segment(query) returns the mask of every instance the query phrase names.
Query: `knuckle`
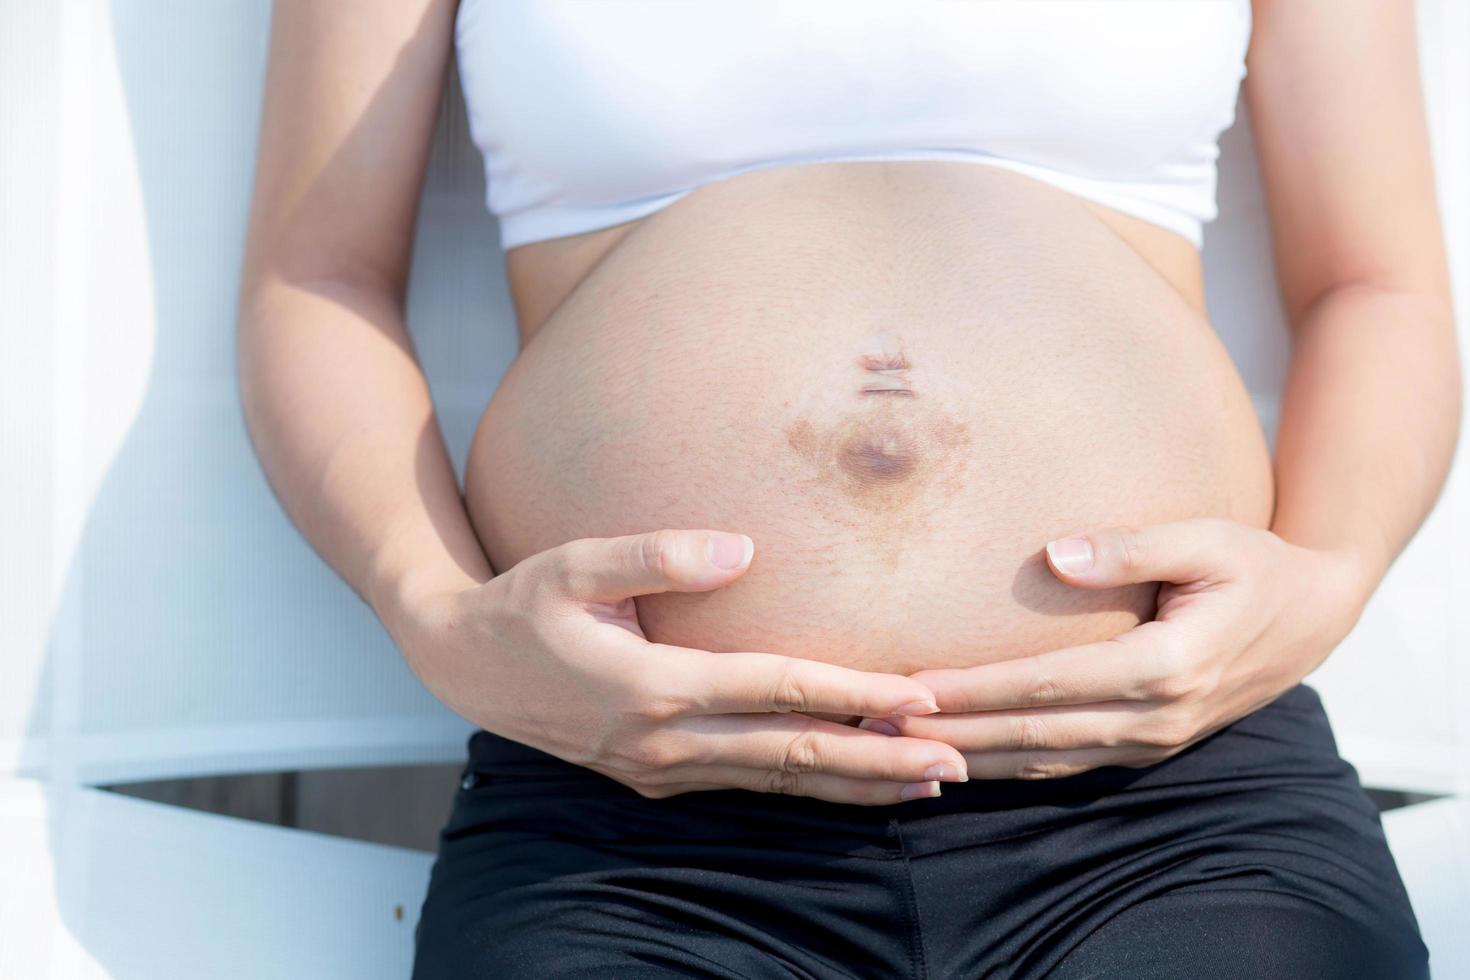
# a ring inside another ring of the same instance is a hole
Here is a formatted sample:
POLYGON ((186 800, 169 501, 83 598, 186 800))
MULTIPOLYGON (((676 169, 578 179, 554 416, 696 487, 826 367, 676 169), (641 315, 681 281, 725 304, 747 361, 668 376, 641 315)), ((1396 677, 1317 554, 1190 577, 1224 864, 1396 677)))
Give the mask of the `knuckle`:
POLYGON ((760 781, 759 789, 763 792, 792 795, 796 793, 800 787, 800 775, 796 772, 777 770, 773 770, 764 774, 760 781))
POLYGON ((639 709, 644 722, 656 725, 666 724, 683 716, 689 710, 686 702, 672 696, 658 696, 644 702, 639 709))
POLYGON ((646 778, 649 773, 656 773, 683 764, 686 753, 677 745, 665 738, 645 738, 637 743, 630 752, 631 760, 646 778))
POLYGON ((781 665, 769 696, 769 702, 774 710, 784 712, 797 712, 805 710, 809 700, 802 685, 796 675, 795 665, 789 660, 781 665))
POLYGON ((1018 751, 1032 751, 1045 747, 1047 735, 1046 726, 1042 720, 1034 715, 1022 714, 1014 717, 1009 735, 1009 748, 1018 751))
POLYGON ((1170 668, 1175 665, 1166 665, 1166 669, 1150 681, 1147 686, 1147 694, 1153 698, 1166 701, 1173 701, 1187 698, 1193 691, 1193 682, 1184 672, 1170 668))
POLYGON ((641 681, 634 682, 638 700, 637 713, 645 723, 657 726, 669 723, 689 713, 694 706, 692 698, 685 692, 672 689, 661 680, 644 677, 641 681))
POLYGON ((1144 566, 1147 562, 1146 548, 1142 537, 1136 527, 1127 526, 1117 529, 1117 548, 1118 558, 1124 570, 1129 571, 1136 571, 1144 566))
POLYGON ((587 577, 585 572, 586 554, 585 542, 579 539, 566 543, 552 553, 545 569, 547 580, 554 590, 561 595, 569 597, 576 597, 587 592, 587 577))
POLYGON ((1063 689, 1053 676, 1044 673, 1038 672, 1028 686, 1026 700, 1031 706, 1042 706, 1051 705, 1061 702, 1064 698, 1063 689))
POLYGON ((778 769, 787 773, 803 773, 815 771, 820 763, 820 751, 816 741, 816 733, 808 729, 796 733, 784 744, 778 764, 778 769))
POLYGON ((678 537, 672 530, 661 529, 642 536, 638 539, 639 559, 644 567, 656 575, 663 578, 668 577, 674 565, 674 558, 678 537))

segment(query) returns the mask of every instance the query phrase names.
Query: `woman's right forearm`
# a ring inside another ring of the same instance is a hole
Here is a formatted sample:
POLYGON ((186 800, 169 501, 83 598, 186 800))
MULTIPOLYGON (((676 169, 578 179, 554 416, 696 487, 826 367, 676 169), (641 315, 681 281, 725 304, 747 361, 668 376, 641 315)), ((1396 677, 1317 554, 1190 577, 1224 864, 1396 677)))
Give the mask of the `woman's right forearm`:
POLYGON ((473 530, 437 421, 430 392, 409 338, 399 300, 392 289, 342 278, 297 282, 269 276, 242 291, 237 352, 242 405, 251 441, 277 499, 316 551, 380 617, 392 633, 417 596, 432 590, 471 586, 488 580, 494 574, 473 530))

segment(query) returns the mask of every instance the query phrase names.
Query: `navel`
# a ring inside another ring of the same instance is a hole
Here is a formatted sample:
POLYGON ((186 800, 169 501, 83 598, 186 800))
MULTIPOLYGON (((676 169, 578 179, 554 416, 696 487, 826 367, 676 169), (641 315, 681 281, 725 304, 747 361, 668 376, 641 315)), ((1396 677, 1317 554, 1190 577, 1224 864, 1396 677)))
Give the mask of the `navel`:
POLYGON ((837 404, 855 399, 837 412, 792 419, 785 427, 786 444, 800 461, 810 484, 838 492, 849 504, 867 512, 888 515, 901 523, 913 512, 935 505, 936 498, 957 491, 966 462, 968 427, 921 394, 914 377, 917 372, 897 335, 885 332, 867 338, 841 374, 842 393, 837 396, 837 404))
POLYGON ((837 465, 852 479, 865 486, 898 484, 910 479, 919 469, 922 453, 917 440, 904 427, 892 424, 857 422, 841 440, 836 453, 837 465))

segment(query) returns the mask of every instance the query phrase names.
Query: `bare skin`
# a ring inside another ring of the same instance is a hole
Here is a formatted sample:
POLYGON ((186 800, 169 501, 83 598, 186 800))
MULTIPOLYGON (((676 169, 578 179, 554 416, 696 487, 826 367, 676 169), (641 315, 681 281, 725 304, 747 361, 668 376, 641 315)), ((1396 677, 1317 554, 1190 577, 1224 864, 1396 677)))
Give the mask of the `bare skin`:
MULTIPOLYGON (((648 641, 634 598, 695 591, 715 599, 752 565, 721 568, 700 557, 725 527, 571 540, 515 559, 497 576, 450 467, 402 314, 414 215, 451 44, 453 0, 379 0, 345 18, 332 3, 281 4, 274 13, 261 145, 241 293, 240 371, 247 423, 273 488, 310 543, 378 613, 416 672, 436 695, 476 724, 589 766, 652 796, 734 785, 873 805, 939 791, 934 778, 963 778, 970 759, 940 734, 891 737, 836 722, 928 699, 930 690, 905 670, 868 670, 781 653, 722 653, 648 641)), ((1275 226, 1282 284, 1297 338, 1275 469, 1274 530, 1299 544, 1343 552, 1372 584, 1412 533, 1439 490, 1456 434, 1458 380, 1444 268, 1403 8, 1362 2, 1362 18, 1395 43, 1328 45, 1319 24, 1344 21, 1340 5, 1259 3, 1248 89, 1275 226), (1381 480, 1356 479, 1369 465, 1381 480), (1345 85, 1361 98, 1335 98, 1345 85)), ((975 435, 953 408, 912 421, 901 410, 933 402, 921 376, 936 365, 890 337, 845 354, 850 396, 864 424, 794 412, 776 431, 796 473, 860 509, 927 480, 941 494, 965 453, 944 454, 975 435)), ((514 248, 506 262, 523 345, 528 348, 618 254, 637 228, 678 220, 664 212, 621 227, 514 248)), ((1204 313, 1200 258, 1184 239, 1089 203, 1084 208, 1170 289, 1181 309, 1204 313)))
POLYGON ((485 551, 500 572, 562 541, 669 527, 731 528, 754 538, 757 556, 746 576, 713 594, 639 597, 638 618, 650 640, 717 651, 757 649, 887 673, 970 666, 1117 634, 1149 617, 1154 589, 1147 585, 1073 596, 1047 572, 1040 546, 1069 525, 1110 519, 1147 523, 1209 512, 1263 527, 1271 515, 1270 459, 1258 421, 1226 351, 1200 315, 1118 235, 1069 195, 1024 177, 960 162, 806 164, 761 170, 703 186, 642 222, 612 249, 539 328, 501 381, 471 441, 465 472, 466 505, 485 551))

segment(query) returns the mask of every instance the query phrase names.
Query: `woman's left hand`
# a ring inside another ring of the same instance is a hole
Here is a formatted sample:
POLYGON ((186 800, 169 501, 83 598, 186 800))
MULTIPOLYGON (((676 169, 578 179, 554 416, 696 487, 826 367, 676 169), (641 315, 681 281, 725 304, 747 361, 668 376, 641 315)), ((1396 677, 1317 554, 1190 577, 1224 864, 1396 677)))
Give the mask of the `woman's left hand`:
POLYGON ((1078 588, 1101 589, 1160 581, 1156 617, 1115 638, 974 667, 923 670, 910 675, 934 691, 941 714, 864 720, 860 727, 947 742, 965 755, 970 777, 1039 779, 1067 776, 1106 765, 1143 766, 1159 762, 1273 700, 1318 666, 1356 623, 1371 590, 1364 564, 1354 553, 1296 546, 1269 531, 1221 518, 1195 518, 1141 528, 1109 527, 1053 542, 1047 546, 1048 564, 1059 579, 1078 588))

